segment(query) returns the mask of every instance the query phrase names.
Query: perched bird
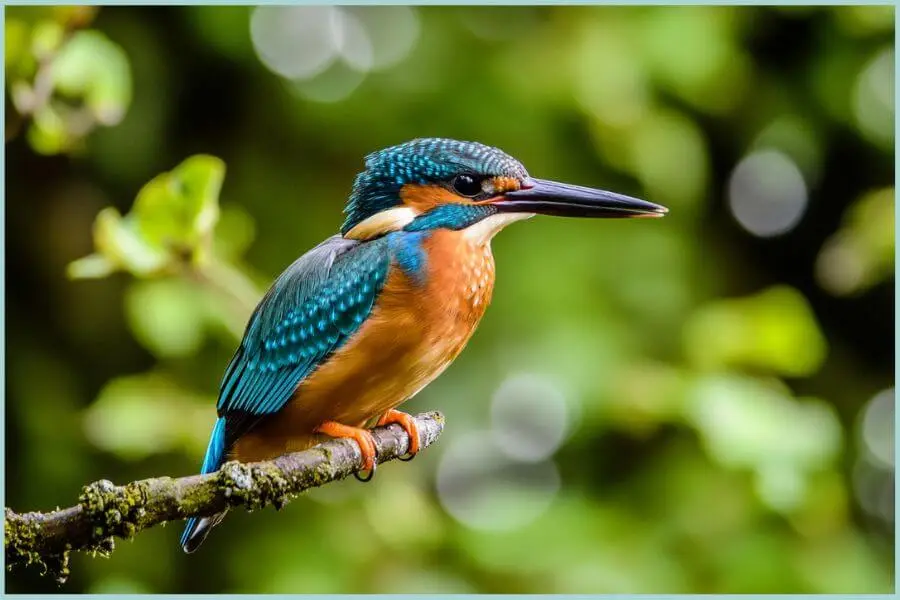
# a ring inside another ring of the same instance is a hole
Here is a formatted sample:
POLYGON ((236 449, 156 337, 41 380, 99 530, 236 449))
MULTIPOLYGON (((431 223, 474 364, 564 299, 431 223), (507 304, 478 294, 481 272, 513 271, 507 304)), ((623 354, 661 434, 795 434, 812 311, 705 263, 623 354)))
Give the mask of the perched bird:
MULTIPOLYGON (((532 178, 518 161, 498 149, 476 143, 442 139, 418 139, 370 154, 353 186, 345 211, 346 219, 339 234, 329 238, 291 264, 275 281, 249 319, 243 338, 225 372, 219 394, 215 421, 201 473, 215 472, 228 458, 246 462, 270 459, 315 445, 325 436, 355 439, 362 451, 365 471, 375 468, 375 445, 366 425, 398 423, 410 433, 410 455, 417 453, 419 442, 413 418, 395 409, 435 379, 461 353, 490 303, 494 281, 494 262, 489 244, 496 233, 509 224, 538 214, 579 217, 660 217, 668 211, 664 207, 616 193, 532 178)), ((194 552, 225 513, 213 517, 189 519, 181 541, 184 551, 194 552)))

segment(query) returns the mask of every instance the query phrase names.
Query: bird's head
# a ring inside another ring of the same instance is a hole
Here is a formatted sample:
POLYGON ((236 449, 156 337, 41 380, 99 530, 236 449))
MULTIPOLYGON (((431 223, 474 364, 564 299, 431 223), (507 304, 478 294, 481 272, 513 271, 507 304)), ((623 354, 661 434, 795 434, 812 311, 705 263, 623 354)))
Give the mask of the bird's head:
POLYGON ((460 230, 480 225, 479 230, 489 237, 510 222, 539 214, 581 217, 660 217, 668 211, 665 207, 612 192, 532 178, 520 162, 498 149, 477 143, 435 138, 415 140, 375 152, 366 158, 366 170, 358 175, 345 210, 347 217, 341 231, 346 238, 369 239, 396 230, 420 231, 441 228, 460 230))

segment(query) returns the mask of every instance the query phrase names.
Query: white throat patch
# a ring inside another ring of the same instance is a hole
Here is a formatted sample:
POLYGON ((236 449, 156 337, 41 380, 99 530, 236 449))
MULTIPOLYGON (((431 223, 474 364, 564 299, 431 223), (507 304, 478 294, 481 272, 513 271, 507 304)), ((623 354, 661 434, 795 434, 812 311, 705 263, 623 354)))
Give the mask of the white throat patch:
POLYGON ((489 242, 498 232, 511 223, 532 217, 535 213, 498 213, 490 216, 465 229, 463 233, 467 239, 477 244, 483 244, 489 242))

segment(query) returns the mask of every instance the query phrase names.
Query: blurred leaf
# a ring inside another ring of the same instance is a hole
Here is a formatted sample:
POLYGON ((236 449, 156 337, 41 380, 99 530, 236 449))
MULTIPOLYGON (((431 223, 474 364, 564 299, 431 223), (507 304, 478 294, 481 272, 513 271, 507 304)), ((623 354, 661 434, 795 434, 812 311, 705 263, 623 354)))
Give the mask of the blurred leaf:
POLYGON ((862 134, 871 142, 890 152, 894 147, 895 97, 895 69, 894 46, 890 44, 879 49, 862 68, 857 76, 853 98, 853 110, 856 124, 862 134))
POLYGON ((53 54, 58 51, 64 39, 65 31, 62 23, 54 21, 41 21, 35 25, 32 32, 31 45, 31 52, 38 61, 46 60, 53 54))
POLYGON ((731 109, 742 97, 742 93, 750 79, 750 65, 738 48, 734 34, 734 25, 738 21, 736 8, 720 6, 673 6, 643 13, 640 27, 636 28, 647 63, 661 83, 692 104, 710 112, 722 112, 731 109))
MULTIPOLYGON (((219 216, 218 197, 224 176, 225 165, 221 160, 212 156, 198 155, 186 160, 170 172, 157 176, 139 191, 133 211, 123 217, 113 208, 104 209, 98 214, 94 228, 95 249, 112 265, 140 277, 156 275, 174 267, 186 256, 196 261, 202 261, 208 257, 213 231, 219 216)), ((101 269, 97 258, 93 258, 86 264, 76 262, 69 266, 69 277, 103 276, 111 271, 101 269)))
POLYGON ((873 286, 894 275, 895 238, 894 205, 894 188, 885 188, 867 194, 855 202, 847 211, 838 232, 828 239, 820 251, 816 265, 816 275, 822 287, 835 295, 844 296, 863 292, 873 286))
POLYGON ((215 417, 210 410, 213 400, 190 393, 166 376, 154 373, 115 378, 105 386, 97 399, 84 413, 84 428, 88 439, 99 448, 129 460, 138 460, 154 454, 182 450, 191 455, 200 456, 205 447, 207 431, 215 417))
POLYGON ((86 269, 84 262, 76 261, 69 265, 68 274, 71 278, 101 277, 110 273, 111 269, 104 270, 97 268, 99 264, 97 256, 103 257, 111 267, 128 271, 138 276, 147 276, 159 272, 166 266, 168 258, 164 253, 153 248, 144 241, 134 230, 133 220, 121 216, 115 208, 110 207, 102 210, 98 215, 94 224, 94 241, 98 254, 92 255, 86 269))
MULTIPOLYGON (((66 121, 56 109, 49 105, 44 105, 32 114, 32 125, 28 130, 27 137, 30 144, 36 152, 46 155, 54 155, 65 151, 70 147, 72 140, 68 130, 66 121)), ((32 90, 17 85, 15 97, 19 97, 20 101, 31 96, 32 90)), ((28 105, 33 102, 29 98, 28 105)))
POLYGON ((202 249, 202 245, 211 235, 219 216, 218 198, 225 172, 225 165, 220 159, 211 156, 197 155, 186 160, 170 172, 157 176, 141 189, 134 204, 133 214, 137 221, 141 236, 155 247, 187 251, 192 253, 202 249))
POLYGON ((765 504, 782 513, 788 513, 796 511, 805 501, 807 494, 807 485, 802 473, 791 465, 770 464, 762 466, 757 472, 756 481, 756 488, 757 492, 765 504))
POLYGON ((843 443, 840 423, 832 407, 818 400, 796 401, 781 387, 744 376, 717 375, 699 377, 686 405, 685 418, 697 428, 711 457, 728 467, 752 468, 757 474, 757 489, 763 501, 775 510, 792 511, 806 499, 806 473, 826 469, 838 454, 843 443))
POLYGON ((98 123, 105 125, 113 125, 121 121, 131 101, 131 73, 128 59, 120 47, 98 31, 77 31, 60 50, 53 62, 53 79, 55 88, 65 96, 82 99, 98 123))
POLYGON ((128 217, 124 218, 113 208, 106 208, 99 213, 95 222, 95 245, 100 252, 131 272, 141 275, 149 274, 159 270, 165 265, 166 259, 164 254, 151 246, 141 237, 136 229, 134 221, 128 217))
POLYGON ((841 447, 841 427, 832 407, 818 400, 795 401, 782 386, 766 383, 746 376, 726 375, 701 376, 697 381, 686 406, 686 416, 704 436, 714 457, 730 465, 791 465, 804 470, 824 468, 836 456, 841 447))
POLYGON ((826 343, 808 303, 800 293, 790 287, 778 286, 745 298, 716 301, 698 309, 685 326, 684 336, 687 354, 692 364, 703 369, 715 369, 725 367, 738 367, 760 369, 792 377, 808 376, 817 371, 825 359, 826 343))
POLYGON ((97 30, 79 30, 93 19, 96 7, 55 7, 51 11, 16 12, 17 17, 5 24, 7 80, 11 98, 21 120, 29 120, 28 139, 34 150, 41 154, 50 155, 79 150, 83 139, 98 125, 113 125, 119 122, 126 112, 131 99, 131 74, 128 58, 119 46, 97 30))
POLYGON ((7 16, 4 27, 5 66, 7 74, 7 81, 10 81, 12 75, 25 69, 21 63, 27 60, 30 56, 27 51, 28 47, 29 28, 23 20, 7 16))
POLYGON ((99 254, 92 254, 75 261, 69 264, 67 272, 68 276, 73 279, 80 279, 103 278, 115 271, 116 267, 107 257, 99 254))

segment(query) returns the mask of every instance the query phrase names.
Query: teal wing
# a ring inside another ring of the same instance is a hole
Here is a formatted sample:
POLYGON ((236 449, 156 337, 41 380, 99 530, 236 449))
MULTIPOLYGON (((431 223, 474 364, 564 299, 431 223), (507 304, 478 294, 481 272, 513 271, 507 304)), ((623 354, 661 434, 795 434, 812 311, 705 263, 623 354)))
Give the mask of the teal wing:
MULTIPOLYGON (((219 470, 230 446, 261 419, 282 409, 300 383, 348 339, 367 318, 385 282, 390 263, 389 247, 385 239, 362 243, 333 236, 300 258, 282 273, 261 301, 249 320, 243 339, 227 368, 222 382, 217 406, 218 418, 211 434, 201 473, 219 470)), ((188 519, 180 541, 186 552, 194 552, 223 514, 212 517, 188 519)))
MULTIPOLYGON (((263 417, 280 411, 289 400, 299 384, 345 342, 367 318, 385 282, 390 263, 390 251, 384 239, 362 243, 335 236, 325 241, 292 264, 276 281, 264 297, 251 317, 241 344, 227 367, 221 386, 217 407, 219 418, 225 420, 221 454, 263 417)), ((220 463, 221 457, 209 463, 220 463)))

